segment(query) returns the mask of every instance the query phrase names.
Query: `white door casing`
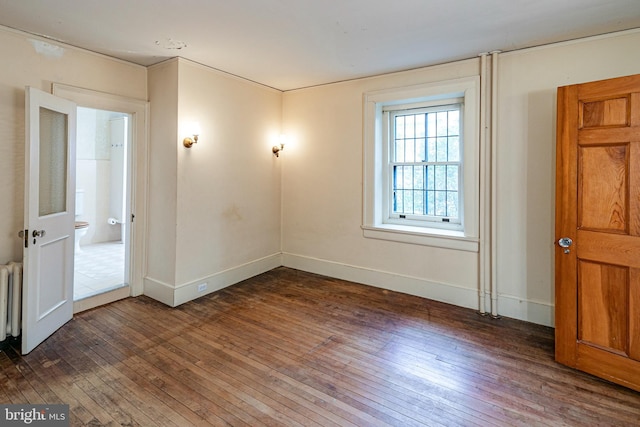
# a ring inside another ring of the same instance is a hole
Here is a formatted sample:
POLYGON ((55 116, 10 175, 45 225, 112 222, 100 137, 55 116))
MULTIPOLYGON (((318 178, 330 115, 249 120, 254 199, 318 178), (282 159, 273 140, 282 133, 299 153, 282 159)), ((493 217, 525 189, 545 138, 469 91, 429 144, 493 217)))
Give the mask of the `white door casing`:
POLYGON ((25 241, 24 254, 22 342, 22 353, 27 354, 73 317, 73 300, 75 184, 75 153, 76 103, 48 94, 35 88, 26 87, 25 92, 25 195, 24 218, 25 241))

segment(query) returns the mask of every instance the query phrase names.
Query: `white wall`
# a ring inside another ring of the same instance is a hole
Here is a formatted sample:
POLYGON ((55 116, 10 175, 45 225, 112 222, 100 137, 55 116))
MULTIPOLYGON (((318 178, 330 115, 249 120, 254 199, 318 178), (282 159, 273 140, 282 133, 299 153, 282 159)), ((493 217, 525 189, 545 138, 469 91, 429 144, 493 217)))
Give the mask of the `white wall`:
MULTIPOLYGON (((300 90, 285 92, 283 112, 285 129, 296 141, 286 152, 283 180, 283 257, 285 265, 436 299, 467 307, 477 307, 478 254, 363 238, 361 228, 362 211, 362 95, 368 91, 475 75, 479 73, 478 60, 470 60, 440 66, 300 90)), ((499 65, 498 98, 497 202, 497 256, 498 312, 502 315, 553 326, 554 279, 553 275, 555 140, 555 95, 557 86, 640 73, 640 56, 636 54, 640 41, 640 32, 632 31, 603 37, 582 40, 501 55, 499 65)))
POLYGON ((270 151, 280 133, 282 105, 281 92, 181 59, 176 59, 150 68, 149 87, 152 116, 151 143, 151 216, 149 234, 156 236, 149 248, 149 276, 146 281, 145 292, 170 305, 176 305, 280 265, 281 204, 280 177, 280 162, 270 151), (197 120, 201 129, 198 143, 191 148, 183 148, 182 139, 188 135, 187 124, 197 120), (206 291, 197 291, 200 284, 206 284, 206 291), (165 220, 154 219, 155 211, 165 220), (159 117, 154 115, 159 111, 167 112, 159 117))
POLYGON ((0 55, 2 62, 0 69, 0 220, 0 263, 22 259, 22 242, 16 237, 23 224, 24 171, 24 89, 27 85, 49 92, 54 82, 140 99, 147 99, 146 68, 99 55, 5 28, 0 26, 0 55))
MULTIPOLYGON (((107 221, 109 217, 111 172, 112 165, 110 139, 110 120, 117 117, 123 117, 122 113, 84 108, 79 108, 77 120, 76 151, 76 189, 82 190, 84 197, 83 215, 76 215, 76 221, 86 221, 90 223, 86 234, 80 241, 81 245, 121 240, 121 224, 109 225, 107 221)), ((76 206, 76 214, 80 208, 76 206)))

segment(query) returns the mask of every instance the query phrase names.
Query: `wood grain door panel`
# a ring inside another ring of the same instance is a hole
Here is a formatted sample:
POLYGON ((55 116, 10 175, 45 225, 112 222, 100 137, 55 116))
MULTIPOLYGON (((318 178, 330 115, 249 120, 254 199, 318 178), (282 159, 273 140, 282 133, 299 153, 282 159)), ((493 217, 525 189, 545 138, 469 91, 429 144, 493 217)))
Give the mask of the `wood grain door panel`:
POLYGON ((568 251, 556 246, 556 361, 640 391, 640 75, 563 87, 558 89, 557 161, 556 172, 556 240, 568 236, 574 242, 568 251))

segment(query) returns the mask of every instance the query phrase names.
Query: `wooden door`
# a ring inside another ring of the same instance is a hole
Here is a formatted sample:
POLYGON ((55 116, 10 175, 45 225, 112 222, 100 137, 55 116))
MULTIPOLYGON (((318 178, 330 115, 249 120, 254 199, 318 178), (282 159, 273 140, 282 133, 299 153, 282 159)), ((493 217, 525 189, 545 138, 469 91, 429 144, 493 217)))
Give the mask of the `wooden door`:
POLYGON ((561 363, 640 391, 640 75, 558 88, 556 195, 556 360, 561 363), (563 237, 573 240, 570 246, 568 241, 560 242, 563 237))

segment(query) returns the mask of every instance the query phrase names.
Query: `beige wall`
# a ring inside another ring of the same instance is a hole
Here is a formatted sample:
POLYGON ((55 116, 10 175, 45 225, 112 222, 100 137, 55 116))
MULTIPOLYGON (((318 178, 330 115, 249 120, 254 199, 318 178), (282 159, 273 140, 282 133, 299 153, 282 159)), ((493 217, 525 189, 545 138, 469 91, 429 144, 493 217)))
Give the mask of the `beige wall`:
POLYGON ((0 263, 22 259, 22 248, 20 239, 16 237, 23 224, 24 168, 24 87, 31 86, 51 93, 51 83, 61 83, 119 95, 131 98, 147 99, 146 72, 145 68, 42 39, 0 26, 0 56, 3 62, 0 71, 0 263))
POLYGON ((147 276, 158 282, 174 285, 175 281, 176 261, 175 249, 176 244, 177 200, 177 176, 178 102, 178 62, 174 60, 165 62, 149 68, 148 78, 150 109, 149 162, 149 199, 147 229, 147 276))
MULTIPOLYGON (((286 92, 284 96, 284 128, 296 139, 296 145, 287 150, 283 178, 283 258, 286 265, 472 307, 477 303, 478 265, 477 254, 437 248, 369 239, 362 237, 362 96, 368 91, 475 75, 479 73, 478 60, 467 61, 379 77, 286 92)), ((553 324, 554 185, 555 161, 555 96, 557 86, 625 75, 640 73, 640 57, 635 53, 640 45, 640 32, 634 31, 500 55, 498 88, 497 193, 497 258, 498 312, 503 315, 549 325, 553 324)))
POLYGON ((149 83, 152 122, 151 137, 151 213, 149 235, 154 236, 149 248, 149 267, 145 291, 168 304, 175 305, 280 265, 280 236, 281 232, 280 197, 280 161, 270 151, 280 133, 282 104, 282 93, 182 59, 176 59, 150 68, 149 83), (182 139, 188 135, 187 125, 196 120, 202 128, 198 143, 189 149, 182 146, 182 139), (197 291, 200 284, 206 284, 206 291, 197 291), (160 217, 154 219, 155 211, 160 217))
POLYGON ((497 214, 498 232, 497 249, 498 253, 497 276, 500 295, 499 307, 502 315, 527 319, 549 324, 553 324, 554 284, 555 135, 556 105, 556 87, 561 86, 640 73, 640 56, 637 52, 640 41, 640 31, 632 31, 589 39, 500 55, 499 67, 498 151, 497 156, 498 209, 497 214))
POLYGON ((363 94, 367 92, 478 75, 480 62, 476 59, 451 64, 389 75, 288 92, 284 93, 284 129, 293 141, 284 153, 283 192, 283 249, 285 265, 446 301, 469 307, 475 306, 477 299, 478 253, 363 238, 362 230, 363 158, 363 94))

